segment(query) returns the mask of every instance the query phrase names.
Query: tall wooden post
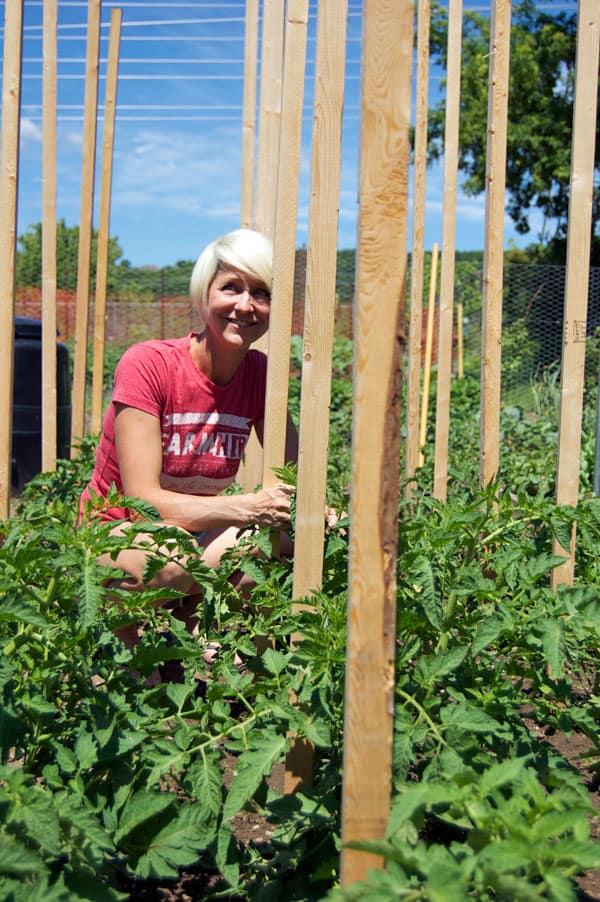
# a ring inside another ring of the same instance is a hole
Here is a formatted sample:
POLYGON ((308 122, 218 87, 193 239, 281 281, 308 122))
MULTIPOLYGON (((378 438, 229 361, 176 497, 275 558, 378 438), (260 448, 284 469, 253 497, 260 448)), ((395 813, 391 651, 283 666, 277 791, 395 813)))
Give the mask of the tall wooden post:
POLYGON ((437 380, 435 447, 433 494, 438 499, 445 502, 447 495, 448 453, 449 440, 454 288, 456 221, 456 205, 458 166, 462 26, 462 0, 449 0, 448 17, 447 85, 444 144, 444 183, 440 301, 437 380))
POLYGON ((287 0, 280 154, 275 230, 273 276, 273 298, 269 334, 269 359, 267 382, 264 436, 263 485, 272 485, 278 481, 272 468, 284 466, 289 374, 289 354, 291 330, 297 221, 298 185, 300 166, 302 123, 308 16, 308 0, 287 0))
MULTIPOLYGON (((342 112, 344 92, 345 36, 347 0, 329 0, 318 8, 317 40, 312 149, 311 186, 304 323, 300 427, 293 593, 294 599, 302 599, 322 586, 324 521, 326 494, 329 412, 331 393, 331 370, 334 324, 338 213, 340 177, 342 112)), ((287 757, 286 768, 286 791, 291 792, 312 781, 312 748, 309 743, 296 741, 287 757)))
POLYGON ((57 285, 56 266, 56 112, 57 86, 57 0, 44 0, 43 13, 43 146, 42 177, 43 194, 42 239, 42 437, 41 460, 42 470, 47 471, 56 469, 57 443, 57 354, 56 341, 57 331, 56 298, 57 285))
POLYGON ((497 476, 499 462, 503 280, 504 226, 506 168, 506 145, 507 141, 511 5, 510 0, 495 0, 492 4, 489 73, 486 174, 486 209, 483 278, 483 310, 481 376, 480 461, 480 481, 485 486, 497 476))
POLYGON ((421 384, 422 346, 422 316, 424 273, 424 247, 427 149, 427 121, 428 115, 430 0, 418 0, 417 62, 416 103, 414 150, 413 225, 410 276, 410 314, 407 380, 406 475, 410 479, 414 474, 419 458, 419 403, 421 384))
POLYGON ((73 367, 71 449, 71 457, 78 455, 76 443, 85 433, 86 370, 89 311, 89 291, 95 169, 98 81, 101 1, 97 0, 88 0, 86 68, 82 168, 79 232, 74 362, 73 367))
POLYGON ((12 429, 15 284, 19 158, 23 9, 22 0, 15 0, 5 4, 2 100, 2 119, 0 173, 0 296, 0 332, 4 348, 0 378, 0 409, 2 413, 0 420, 0 518, 5 519, 9 516, 12 472, 12 429))
MULTIPOLYGON (((600 36, 600 8, 595 0, 579 0, 575 95, 574 106, 567 248, 567 273, 565 294, 557 482, 556 500, 558 504, 576 506, 579 499, 579 480, 588 294, 595 148, 594 136, 597 132, 597 102, 600 36)), ((572 584, 574 573, 575 535, 573 531, 570 554, 565 563, 553 571, 553 586, 563 583, 572 584)), ((555 540, 554 548, 555 554, 564 554, 564 550, 555 540)))
MULTIPOLYGON (((363 49, 357 262, 356 331, 354 384, 348 634, 345 704, 342 818, 342 843, 384 837, 390 809, 394 689, 397 536, 400 468, 401 356, 403 343, 406 266, 410 99, 414 7, 411 0, 366 0, 363 4, 363 49)), ((344 848, 341 861, 341 882, 344 887, 366 876, 369 869, 383 867, 383 860, 377 855, 344 848)))
POLYGON ((423 368, 423 381, 421 403, 419 438, 419 467, 424 464, 424 448, 426 444, 431 374, 432 361, 433 339, 435 320, 438 262, 438 255, 439 251, 437 243, 433 243, 430 270, 429 298, 427 311, 425 356, 423 368))
POLYGON ((120 9, 114 7, 111 12, 111 21, 104 110, 103 150, 102 154, 100 200, 97 258, 94 329, 91 428, 91 433, 99 433, 102 424, 106 300, 108 265, 108 253, 110 238, 110 211, 114 146, 121 20, 123 15, 120 9))
MULTIPOLYGON (((275 210, 279 172, 283 63, 284 16, 285 4, 280 0, 263 0, 263 17, 261 51, 259 119, 255 228, 272 238, 275 227, 275 210)), ((264 464, 263 452, 254 433, 251 433, 238 478, 245 491, 252 491, 261 481, 264 464)), ((266 352, 269 344, 269 338, 266 334, 254 347, 266 352)))
POLYGON ((241 201, 241 226, 245 228, 252 228, 254 224, 254 197, 256 117, 257 68, 258 50, 258 0, 246 0, 245 37, 243 115, 242 146, 241 201))

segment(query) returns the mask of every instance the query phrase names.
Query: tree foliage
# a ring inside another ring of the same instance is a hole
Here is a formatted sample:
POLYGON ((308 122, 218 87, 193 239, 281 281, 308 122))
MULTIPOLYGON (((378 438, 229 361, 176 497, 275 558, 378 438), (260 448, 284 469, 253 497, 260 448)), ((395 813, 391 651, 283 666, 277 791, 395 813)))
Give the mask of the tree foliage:
MULTIPOLYGON (((519 234, 529 233, 531 211, 536 208, 543 215, 544 223, 539 240, 559 253, 564 250, 568 214, 577 22, 575 14, 550 14, 537 8, 531 0, 523 0, 514 9, 511 28, 511 44, 507 154, 507 177, 508 211, 519 234)), ((485 191, 486 141, 490 39, 490 19, 469 10, 464 17, 462 53, 459 167, 466 177, 463 187, 467 194, 475 195, 485 191)), ((431 45, 433 58, 445 68, 447 64, 447 28, 446 11, 436 6, 433 13, 431 45)), ((430 111, 429 158, 439 157, 443 151, 445 103, 443 99, 430 111)), ((600 220, 600 184, 596 178, 593 207, 593 231, 600 220)), ((600 176, 600 140, 596 139, 595 173, 600 176)))

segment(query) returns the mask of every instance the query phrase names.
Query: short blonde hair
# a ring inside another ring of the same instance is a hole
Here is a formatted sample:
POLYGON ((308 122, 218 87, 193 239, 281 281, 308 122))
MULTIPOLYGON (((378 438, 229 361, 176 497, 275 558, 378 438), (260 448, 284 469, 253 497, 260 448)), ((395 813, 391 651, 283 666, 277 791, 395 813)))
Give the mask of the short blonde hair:
POLYGON ((258 278, 270 292, 272 288, 272 272, 273 246, 271 240, 263 234, 253 230, 241 228, 217 238, 207 245, 198 258, 193 268, 190 280, 189 290, 191 299, 200 308, 201 312, 205 312, 209 288, 218 271, 222 269, 231 269, 258 278))

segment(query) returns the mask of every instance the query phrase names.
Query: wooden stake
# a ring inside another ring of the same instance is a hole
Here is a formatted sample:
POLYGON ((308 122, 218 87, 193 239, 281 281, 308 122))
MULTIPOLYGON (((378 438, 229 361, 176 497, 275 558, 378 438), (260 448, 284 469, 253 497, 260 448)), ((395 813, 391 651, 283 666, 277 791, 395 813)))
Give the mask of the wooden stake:
POLYGON ((43 152, 42 177, 43 199, 42 252, 42 432, 41 465, 43 471, 55 470, 57 453, 57 354, 56 339, 57 335, 56 292, 57 288, 56 269, 56 110, 57 90, 57 0, 44 0, 43 11, 43 152))
POLYGON ((298 188, 300 164, 303 105, 308 17, 308 0, 288 0, 286 21, 280 154, 274 246, 273 295, 269 334, 269 361, 267 377, 262 485, 269 486, 279 481, 272 468, 284 466, 289 374, 289 355, 291 330, 297 220, 298 188))
POLYGON ((276 196, 278 173, 282 92, 284 16, 285 4, 278 0, 263 0, 263 15, 260 84, 260 95, 257 184, 256 201, 256 228, 272 238, 274 233, 276 196))
POLYGON ((258 54, 258 0, 246 0, 245 40, 242 150, 241 199, 241 226, 245 228, 252 228, 254 224, 254 175, 256 123, 257 62, 258 54))
POLYGON ((424 275, 424 250, 427 144, 427 121, 428 117, 430 0, 418 0, 417 67, 414 155, 413 224, 410 286, 410 313, 407 382, 406 472, 406 476, 410 479, 414 474, 419 458, 419 405, 422 357, 422 310, 424 275))
POLYGON ((101 166, 100 205, 97 256, 93 359, 91 430, 93 434, 100 432, 102 424, 106 299, 108 264, 108 253, 110 238, 110 208, 112 184, 112 176, 119 59, 120 35, 122 12, 118 7, 111 10, 111 21, 104 112, 103 148, 101 166))
MULTIPOLYGON (((365 0, 363 7, 363 51, 357 264, 355 367, 354 387, 347 673, 346 671, 342 819, 342 843, 365 839, 383 838, 390 811, 394 684, 397 532, 398 526, 401 396, 401 352, 403 343, 406 266, 411 61, 414 11, 411 0, 365 0)), ((369 869, 384 867, 379 855, 343 848, 341 862, 342 887, 366 878, 369 869)))
MULTIPOLYGON (((285 4, 278 0, 263 0, 263 17, 261 57, 259 127, 256 196, 256 229, 272 238, 274 234, 276 194, 279 167, 282 88, 284 18, 285 4)), ((245 491, 252 491, 261 481, 263 469, 263 451, 253 431, 248 442, 237 479, 245 491)), ((257 349, 267 352, 270 338, 266 335, 253 346, 257 349)))
POLYGON ((454 290, 456 220, 456 205, 458 162, 459 117, 462 30, 462 0, 449 0, 448 19, 447 83, 444 148, 444 185, 439 329, 438 350, 436 421, 433 496, 444 502, 447 496, 448 452, 449 439, 450 395, 452 368, 452 337, 454 290))
POLYGON ((511 8, 510 0, 495 0, 492 4, 489 71, 486 177, 486 210, 483 279, 483 310, 482 333, 480 446, 480 478, 482 485, 487 485, 497 476, 499 463, 501 376, 501 350, 502 328, 504 228, 509 76, 511 8))
POLYGON ((464 317, 463 302, 457 302, 456 309, 457 350, 456 374, 458 379, 462 379, 464 375, 464 342, 463 338, 464 324, 464 317))
MULTIPOLYGON (((600 8, 596 0, 579 0, 576 71, 567 247, 567 262, 561 379, 561 392, 556 502, 560 505, 577 506, 579 499, 579 478, 588 296, 595 149, 593 136, 597 133, 597 104, 600 34, 600 8)), ((553 571, 553 588, 562 583, 572 584, 574 575, 575 535, 573 531, 569 556, 563 565, 553 571)), ((566 552, 555 539, 553 552, 562 555, 566 552)))
POLYGON ((19 125, 20 121, 23 3, 19 0, 5 3, 3 68, 2 73, 2 116, 0 178, 0 282, 0 332, 4 347, 0 380, 0 409, 3 415, 0 419, 0 518, 5 519, 9 516, 12 473, 12 434, 15 280, 17 228, 17 206, 19 163, 19 125))
POLYGON ((73 376, 72 401, 71 458, 77 457, 77 442, 85 433, 85 412, 90 270, 96 147, 96 133, 101 5, 100 0, 88 0, 87 44, 82 167, 76 304, 75 342, 73 376))
MULTIPOLYGON (((321 587, 322 580, 329 424, 329 407, 331 395, 331 365, 334 325, 338 214, 341 153, 341 133, 344 90, 345 44, 347 0, 330 0, 318 6, 317 40, 312 148, 311 193, 307 262, 300 421, 300 449, 298 469, 293 599, 302 599, 321 587)), ((293 792, 312 781, 312 747, 307 741, 295 741, 287 757, 285 786, 286 792, 293 792)), ((293 610, 307 604, 295 602, 293 610)))
POLYGON ((424 464, 424 454, 423 450, 426 446, 431 373, 434 326, 435 320, 436 289, 437 285, 438 257, 439 250, 437 243, 434 243, 431 258, 430 273, 429 296, 427 315, 425 356, 423 371, 423 380, 421 406, 419 442, 419 467, 424 464))

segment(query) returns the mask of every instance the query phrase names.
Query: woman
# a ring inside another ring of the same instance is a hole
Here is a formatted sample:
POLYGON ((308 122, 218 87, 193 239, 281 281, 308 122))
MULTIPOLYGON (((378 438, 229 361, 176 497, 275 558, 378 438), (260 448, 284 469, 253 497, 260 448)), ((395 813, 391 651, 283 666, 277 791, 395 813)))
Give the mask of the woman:
MULTIPOLYGON (((266 379, 266 355, 250 347, 268 330, 272 279, 272 244, 263 234, 241 228, 216 239, 205 248, 192 270, 189 295, 199 308, 205 323, 203 331, 172 340, 150 340, 129 348, 116 367, 112 401, 106 413, 93 475, 81 498, 81 514, 93 495, 105 498, 112 484, 125 495, 140 498, 154 506, 164 522, 197 535, 201 557, 208 566, 216 567, 226 549, 236 545, 239 530, 252 524, 284 529, 289 526, 293 487, 280 483, 253 493, 222 495, 223 490, 234 481, 252 426, 262 444, 266 379)), ((128 575, 111 580, 107 587, 140 590, 148 550, 133 548, 122 551, 114 561, 106 554, 99 562, 122 569, 128 575)), ((186 595, 199 596, 200 588, 175 559, 161 569, 147 586, 177 589, 186 595)), ((288 413, 285 460, 297 460, 297 432, 288 413)), ((98 515, 107 520, 129 520, 128 508, 105 506, 98 515)), ((132 628, 119 634, 129 645, 136 641, 136 631, 132 628)), ((123 531, 125 523, 115 524, 115 531, 123 531)))

